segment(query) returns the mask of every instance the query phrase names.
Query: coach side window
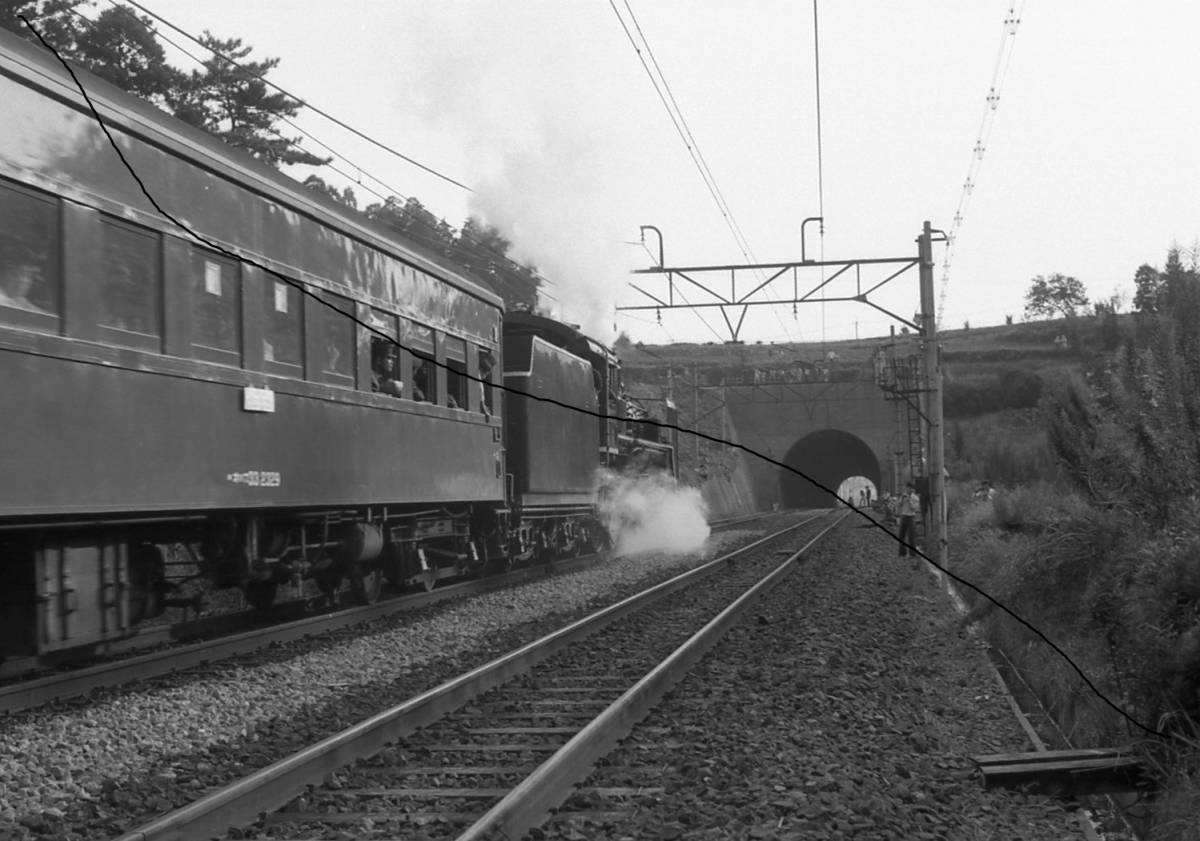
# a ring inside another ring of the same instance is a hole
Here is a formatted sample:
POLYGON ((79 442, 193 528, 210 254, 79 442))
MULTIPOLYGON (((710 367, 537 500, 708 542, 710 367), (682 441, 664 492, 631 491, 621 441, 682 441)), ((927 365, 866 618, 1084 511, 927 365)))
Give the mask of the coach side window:
POLYGON ((368 313, 368 323, 371 328, 369 335, 369 342, 371 358, 371 391, 396 397, 403 397, 403 383, 400 368, 399 347, 397 343, 396 317, 371 308, 368 313))
POLYGON ((161 333, 161 242, 158 233, 104 217, 101 224, 102 248, 102 261, 99 280, 100 290, 99 324, 107 330, 105 338, 116 344, 157 350, 161 333))
POLYGON ((266 277, 264 285, 264 311, 266 315, 263 338, 263 354, 265 362, 289 365, 301 365, 303 361, 302 352, 303 322, 300 292, 290 284, 272 277, 266 277))
POLYGON ((476 348, 478 356, 478 376, 481 381, 478 385, 480 403, 478 410, 490 419, 494 412, 493 408, 494 404, 492 377, 495 364, 495 359, 490 349, 480 346, 476 348))
POLYGON ((321 316, 322 378, 328 382, 353 385, 355 370, 355 349, 356 323, 354 319, 354 305, 352 301, 323 291, 320 296, 324 304, 312 304, 320 307, 321 316))
POLYGON ((60 232, 58 206, 55 200, 32 191, 0 183, 0 320, 30 326, 54 327, 60 308, 60 273, 58 255, 60 232))
POLYGON ((194 250, 191 255, 191 295, 193 326, 192 340, 198 356, 237 365, 240 361, 241 341, 241 288, 238 267, 234 262, 209 252, 194 250))
POLYGON ((436 390, 437 380, 432 329, 412 322, 408 332, 410 344, 413 354, 412 364, 413 376, 413 400, 438 403, 436 390))
POLYGON ((444 341, 446 364, 447 405, 451 408, 471 409, 468 400, 466 353, 466 344, 462 339, 446 336, 444 341))

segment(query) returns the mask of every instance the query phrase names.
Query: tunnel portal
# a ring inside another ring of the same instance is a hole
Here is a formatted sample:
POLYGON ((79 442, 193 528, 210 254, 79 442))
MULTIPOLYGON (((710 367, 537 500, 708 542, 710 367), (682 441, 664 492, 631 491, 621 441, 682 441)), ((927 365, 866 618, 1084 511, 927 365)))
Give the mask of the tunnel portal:
MULTIPOLYGON (((790 447, 784 460, 785 464, 834 492, 845 479, 854 476, 862 476, 871 480, 877 489, 882 487, 879 462, 871 448, 858 436, 836 429, 824 429, 804 436, 790 447)), ((820 508, 831 507, 837 503, 832 495, 791 470, 780 470, 780 496, 783 506, 789 508, 820 508)))

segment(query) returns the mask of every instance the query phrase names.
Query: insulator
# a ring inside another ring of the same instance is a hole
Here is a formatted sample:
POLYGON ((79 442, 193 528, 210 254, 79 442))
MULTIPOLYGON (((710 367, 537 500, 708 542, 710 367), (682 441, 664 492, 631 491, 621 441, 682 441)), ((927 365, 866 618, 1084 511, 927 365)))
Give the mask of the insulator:
POLYGON ((662 321, 661 314, 661 309, 656 307, 656 319, 658 324, 661 325, 662 321))
POLYGON ((976 144, 974 148, 974 153, 976 154, 977 158, 982 159, 984 155, 985 148, 981 141, 976 144))

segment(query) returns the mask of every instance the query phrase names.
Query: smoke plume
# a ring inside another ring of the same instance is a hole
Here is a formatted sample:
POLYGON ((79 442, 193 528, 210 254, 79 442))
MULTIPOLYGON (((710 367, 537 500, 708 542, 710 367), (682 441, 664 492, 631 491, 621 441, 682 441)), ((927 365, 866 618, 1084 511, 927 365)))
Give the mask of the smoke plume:
POLYGON ((551 282, 541 303, 557 316, 580 324, 585 332, 607 342, 612 337, 611 319, 615 297, 634 261, 624 240, 634 237, 614 200, 628 190, 637 151, 603 115, 619 110, 620 89, 613 83, 595 41, 595 31, 613 23, 576 3, 437 4, 437 15, 415 13, 413 27, 453 25, 462 49, 453 52, 416 49, 404 58, 414 77, 405 79, 401 94, 428 125, 445 132, 467 150, 466 175, 473 187, 468 210, 498 230, 514 244, 509 257, 534 266, 551 282))
POLYGON ((602 470, 598 476, 598 509, 601 520, 607 529, 619 554, 653 551, 680 554, 697 551, 703 546, 711 531, 706 519, 707 507, 698 489, 679 485, 667 474, 630 477, 602 470))

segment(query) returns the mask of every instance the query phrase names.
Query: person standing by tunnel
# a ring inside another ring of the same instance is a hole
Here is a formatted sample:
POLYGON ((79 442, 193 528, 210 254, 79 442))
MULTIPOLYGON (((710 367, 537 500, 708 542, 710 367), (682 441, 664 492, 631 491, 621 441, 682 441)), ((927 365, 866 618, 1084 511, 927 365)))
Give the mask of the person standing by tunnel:
POLYGON ((899 527, 898 539, 900 543, 899 550, 899 557, 907 557, 909 553, 909 545, 915 545, 915 518, 921 503, 914 483, 909 481, 904 492, 900 496, 898 507, 899 527))

